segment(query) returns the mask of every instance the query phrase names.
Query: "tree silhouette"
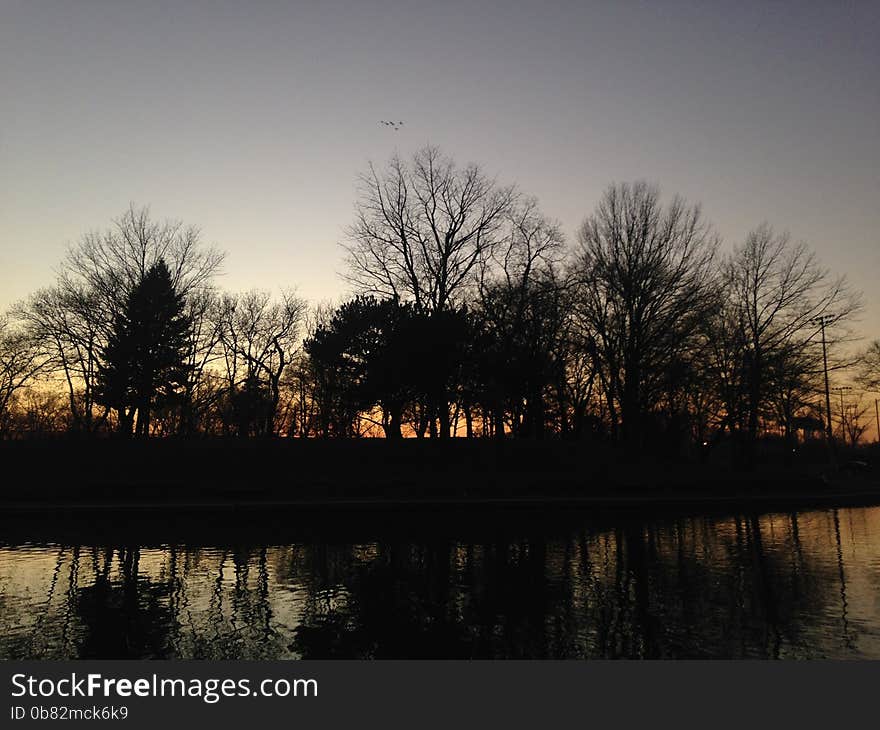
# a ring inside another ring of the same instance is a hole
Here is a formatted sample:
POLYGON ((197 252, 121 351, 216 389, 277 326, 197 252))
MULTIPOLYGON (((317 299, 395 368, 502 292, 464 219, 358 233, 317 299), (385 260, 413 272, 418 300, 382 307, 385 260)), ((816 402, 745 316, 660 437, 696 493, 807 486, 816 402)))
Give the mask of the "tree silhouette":
POLYGON ((576 272, 579 283, 578 311, 593 339, 602 367, 602 376, 613 434, 622 421, 622 438, 634 447, 642 442, 642 420, 662 396, 664 375, 698 333, 711 299, 714 256, 719 241, 697 206, 689 206, 678 196, 663 208, 658 189, 643 182, 608 187, 594 214, 584 222, 579 232, 580 254, 576 272))
POLYGON ((430 313, 419 311, 413 302, 361 296, 339 306, 327 323, 319 326, 305 344, 322 388, 322 399, 328 409, 325 418, 324 435, 348 433, 357 413, 371 414, 377 408, 385 437, 396 439, 402 437, 402 426, 408 414, 415 435, 449 436, 451 425, 448 402, 457 399, 467 366, 465 352, 473 336, 470 316, 462 308, 430 313))
POLYGON ((101 306, 100 299, 90 287, 64 277, 58 285, 35 292, 26 303, 16 307, 16 314, 24 323, 29 336, 44 343, 46 358, 44 363, 46 372, 61 374, 65 383, 73 430, 90 434, 105 424, 108 410, 97 412, 96 389, 101 348, 109 328, 108 310, 101 306))
MULTIPOLYGON (((845 367, 840 346, 847 340, 846 324, 861 304, 842 279, 832 279, 806 247, 762 224, 721 262, 715 255, 719 240, 697 206, 676 198, 662 204, 659 189, 644 182, 612 184, 577 233, 578 245, 567 247, 559 224, 542 213, 536 200, 495 182, 477 165, 461 166, 431 146, 362 175, 355 222, 347 231, 347 272, 356 297, 337 307, 326 304, 310 308, 288 288, 278 298, 267 292, 223 293, 211 284, 224 256, 201 244, 198 230, 175 222, 153 222, 147 209, 131 208, 104 232, 87 234, 69 250, 55 284, 16 306, 0 343, 0 429, 13 436, 63 430, 95 435, 114 427, 126 434, 355 437, 454 436, 480 437, 575 438, 626 442, 630 458, 650 446, 654 454, 702 455, 727 438, 753 459, 758 437, 784 435, 793 455, 799 431, 821 412, 822 350, 817 317, 822 319, 831 370, 845 367), (66 390, 67 415, 38 393, 66 390)), ((856 384, 869 391, 880 387, 877 342, 861 358, 856 384)))
POLYGON ((356 222, 348 229, 348 278, 358 292, 413 301, 419 311, 441 311, 462 302, 463 295, 473 284, 481 264, 506 235, 505 225, 516 193, 512 187, 500 187, 475 164, 460 168, 436 147, 427 146, 416 152, 409 163, 394 156, 383 173, 372 167, 362 176, 356 222))
POLYGON ((798 373, 807 376, 820 372, 821 354, 819 347, 817 317, 829 317, 826 327, 832 343, 839 340, 833 335, 860 307, 860 298, 852 293, 843 277, 832 279, 804 243, 794 244, 787 233, 778 234, 765 223, 749 233, 745 241, 725 262, 722 268, 725 300, 731 303, 725 312, 734 320, 727 325, 738 344, 744 390, 743 410, 747 417, 748 459, 753 461, 761 414, 769 399, 773 381, 785 383, 798 373))
POLYGON ((858 379, 860 384, 867 390, 880 392, 880 340, 874 340, 860 357, 858 379))
POLYGON ((4 436, 8 430, 12 403, 15 396, 43 367, 45 361, 41 349, 32 338, 27 337, 25 333, 13 327, 5 317, 0 317, 0 437, 4 436))
POLYGON ((404 412, 419 394, 421 377, 413 366, 414 351, 425 317, 417 312, 413 304, 393 299, 380 300, 370 296, 360 296, 340 306, 326 325, 320 326, 306 343, 306 350, 321 373, 321 379, 328 389, 327 395, 338 400, 334 417, 338 430, 343 428, 342 424, 351 421, 354 412, 380 408, 384 434, 389 438, 400 438, 404 412))
POLYGON ((305 303, 290 291, 283 292, 280 301, 274 301, 270 293, 261 291, 251 291, 237 295, 224 295, 219 302, 216 313, 218 334, 228 383, 227 401, 236 404, 237 412, 235 419, 239 435, 273 435, 277 432, 275 418, 281 396, 280 392, 282 375, 292 360, 301 340, 300 329, 305 303), (255 420, 241 421, 245 414, 255 420))
POLYGON ((114 325, 102 354, 104 362, 99 375, 100 400, 118 412, 120 433, 130 434, 137 413, 135 432, 139 437, 149 435, 151 410, 174 400, 187 381, 187 358, 190 321, 186 314, 183 296, 176 291, 167 264, 161 259, 151 266, 131 290, 115 320, 114 325))
POLYGON ((148 207, 138 208, 132 205, 105 230, 87 233, 70 248, 59 269, 56 283, 51 287, 42 289, 15 308, 15 315, 24 322, 28 336, 41 343, 47 351, 44 364, 47 373, 60 375, 66 388, 73 430, 93 434, 106 427, 109 409, 97 393, 102 369, 102 357, 128 298, 135 285, 143 279, 149 269, 161 260, 168 267, 175 290, 189 301, 204 296, 223 261, 223 253, 203 244, 198 228, 178 222, 153 220, 148 207))

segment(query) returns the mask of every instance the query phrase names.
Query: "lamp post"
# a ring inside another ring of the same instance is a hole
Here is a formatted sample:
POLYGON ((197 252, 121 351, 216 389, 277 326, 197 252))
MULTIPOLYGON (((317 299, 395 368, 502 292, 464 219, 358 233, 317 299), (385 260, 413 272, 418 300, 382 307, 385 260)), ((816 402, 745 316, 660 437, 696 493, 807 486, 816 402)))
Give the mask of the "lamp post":
POLYGON ((826 407, 826 437, 829 444, 833 444, 833 434, 831 418, 830 390, 829 385, 825 331, 825 326, 834 320, 833 315, 822 315, 809 320, 820 325, 822 346, 823 362, 824 380, 826 407))

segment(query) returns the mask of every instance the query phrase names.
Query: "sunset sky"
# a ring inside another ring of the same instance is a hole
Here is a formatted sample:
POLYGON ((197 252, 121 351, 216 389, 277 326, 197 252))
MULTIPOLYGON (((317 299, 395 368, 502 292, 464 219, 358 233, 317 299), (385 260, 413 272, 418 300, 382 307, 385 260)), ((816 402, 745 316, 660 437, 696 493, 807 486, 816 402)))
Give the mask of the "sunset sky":
POLYGON ((644 178, 701 203, 729 247, 764 219, 811 245, 826 265, 864 291, 867 308, 860 329, 871 338, 880 332, 880 2, 861 2, 464 2, 241 2, 0 0, 0 310, 50 281, 66 245, 90 229, 103 228, 131 202, 150 205, 155 214, 200 225, 206 240, 229 252, 222 285, 230 289, 296 287, 303 296, 315 301, 342 296, 340 239, 353 214, 356 174, 371 160, 382 163, 396 150, 405 155, 426 143, 438 144, 460 162, 477 161, 502 182, 513 182, 540 199, 545 214, 559 219, 569 239, 609 182, 644 178), (378 124, 383 118, 405 121, 399 132, 378 124))

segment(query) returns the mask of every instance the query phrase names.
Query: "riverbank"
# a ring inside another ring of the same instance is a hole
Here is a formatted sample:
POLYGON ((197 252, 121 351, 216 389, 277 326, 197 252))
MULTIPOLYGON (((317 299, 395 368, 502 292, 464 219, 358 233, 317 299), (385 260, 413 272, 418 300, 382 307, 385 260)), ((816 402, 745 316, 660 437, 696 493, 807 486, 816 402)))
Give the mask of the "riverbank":
POLYGON ((7 513, 61 511, 210 512, 225 511, 538 509, 618 509, 631 510, 725 508, 783 509, 810 506, 880 504, 880 480, 867 469, 856 475, 842 473, 810 455, 782 460, 766 459, 752 470, 738 470, 719 460, 681 461, 646 455, 638 464, 607 445, 568 442, 410 441, 402 443, 379 441, 159 441, 64 441, 50 442, 10 442, 0 445, 0 463, 7 478, 0 494, 0 508, 7 513))

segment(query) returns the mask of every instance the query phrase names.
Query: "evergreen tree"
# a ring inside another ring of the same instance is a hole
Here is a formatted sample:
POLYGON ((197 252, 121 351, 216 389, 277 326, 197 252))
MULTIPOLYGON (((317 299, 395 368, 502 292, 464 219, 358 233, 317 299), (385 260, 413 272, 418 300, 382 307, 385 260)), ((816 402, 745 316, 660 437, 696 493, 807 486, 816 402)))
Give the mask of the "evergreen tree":
POLYGON ((185 382, 187 373, 186 354, 190 323, 185 311, 184 296, 176 291, 169 270, 163 259, 149 268, 128 294, 121 310, 115 317, 113 329, 104 348, 99 382, 100 400, 106 405, 118 411, 120 432, 131 434, 137 412, 136 435, 148 436, 152 410, 172 405, 185 382))
POLYGON ((460 367, 469 331, 468 315, 464 309, 449 309, 432 313, 420 312, 413 303, 391 298, 381 300, 371 296, 359 296, 340 306, 327 324, 319 327, 304 345, 315 371, 323 423, 321 430, 324 435, 348 436, 359 413, 381 408, 383 429, 387 438, 402 438, 402 427, 406 413, 417 412, 415 429, 418 436, 423 436, 429 427, 433 436, 449 433, 448 401, 461 379, 460 367))

